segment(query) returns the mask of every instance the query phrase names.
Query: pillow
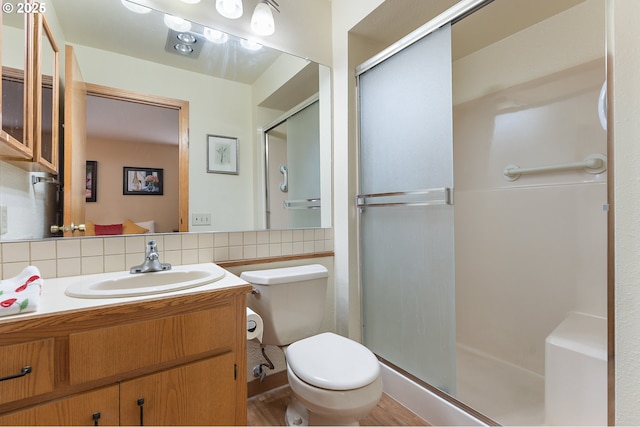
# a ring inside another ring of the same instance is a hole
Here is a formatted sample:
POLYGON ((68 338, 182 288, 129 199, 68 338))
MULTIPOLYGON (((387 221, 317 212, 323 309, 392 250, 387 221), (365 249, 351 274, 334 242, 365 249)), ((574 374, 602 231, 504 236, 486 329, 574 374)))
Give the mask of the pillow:
POLYGON ((123 230, 123 224, 116 224, 102 225, 94 224, 95 234, 96 236, 103 235, 117 235, 122 234, 123 230))
POLYGON ((147 220, 149 221, 138 222, 134 223, 139 226, 147 229, 149 233, 155 233, 155 224, 153 220, 147 220))
POLYGON ((122 229, 123 234, 141 234, 149 232, 149 229, 132 222, 131 220, 127 219, 122 225, 123 231, 122 229))

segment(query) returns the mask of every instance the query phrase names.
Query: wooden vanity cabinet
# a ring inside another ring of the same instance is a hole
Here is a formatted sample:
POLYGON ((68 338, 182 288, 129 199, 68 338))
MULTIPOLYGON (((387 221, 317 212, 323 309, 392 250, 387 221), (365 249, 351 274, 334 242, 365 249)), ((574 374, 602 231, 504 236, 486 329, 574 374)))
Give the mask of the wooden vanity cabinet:
POLYGON ((246 293, 251 291, 250 286, 239 286, 220 290, 51 315, 27 317, 20 321, 0 321, 0 357, 5 357, 17 367, 30 363, 34 364, 32 372, 24 376, 0 382, 0 425, 169 425, 247 425, 246 332, 246 293))

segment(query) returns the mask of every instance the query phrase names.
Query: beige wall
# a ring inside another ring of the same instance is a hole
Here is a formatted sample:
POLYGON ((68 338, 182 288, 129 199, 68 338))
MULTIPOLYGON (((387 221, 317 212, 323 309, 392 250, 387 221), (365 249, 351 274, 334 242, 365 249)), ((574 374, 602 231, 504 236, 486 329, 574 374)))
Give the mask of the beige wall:
POLYGON ((171 232, 178 229, 178 149, 177 145, 142 143, 127 141, 94 140, 87 141, 87 160, 98 159, 97 202, 86 203, 86 220, 99 224, 108 224, 121 223, 128 219, 135 222, 155 220, 155 232, 171 232), (163 169, 163 195, 123 195, 123 170, 124 166, 129 167, 154 168, 163 169), (153 153, 153 161, 149 161, 149 152, 153 153))

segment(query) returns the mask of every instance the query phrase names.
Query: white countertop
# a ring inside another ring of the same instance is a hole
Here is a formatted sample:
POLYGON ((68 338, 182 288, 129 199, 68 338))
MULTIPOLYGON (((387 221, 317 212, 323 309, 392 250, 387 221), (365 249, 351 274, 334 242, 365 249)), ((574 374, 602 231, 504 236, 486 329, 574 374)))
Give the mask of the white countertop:
POLYGON ((82 298, 72 297, 65 294, 65 289, 72 284, 86 282, 93 282, 108 279, 112 279, 130 275, 129 271, 125 271, 66 277, 50 279, 44 279, 41 297, 36 311, 8 316, 0 317, 0 322, 46 314, 82 309, 115 305, 136 301, 149 300, 166 297, 227 288, 244 285, 248 283, 213 263, 204 263, 188 265, 174 266, 172 270, 211 270, 215 272, 224 271, 224 276, 219 280, 203 285, 185 289, 162 293, 137 296, 109 298, 82 298))

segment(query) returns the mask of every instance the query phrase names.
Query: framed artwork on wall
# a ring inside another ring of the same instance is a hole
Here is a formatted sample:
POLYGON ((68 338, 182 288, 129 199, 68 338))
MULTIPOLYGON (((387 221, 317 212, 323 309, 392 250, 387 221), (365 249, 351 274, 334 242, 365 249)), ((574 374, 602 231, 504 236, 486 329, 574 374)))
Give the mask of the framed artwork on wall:
POLYGON ((238 138, 215 135, 207 135, 207 173, 239 174, 238 169, 238 138))
POLYGON ((123 167, 123 195, 163 195, 163 169, 153 168, 131 167, 123 167))
POLYGON ((97 161, 86 161, 86 187, 85 192, 86 202, 97 202, 97 161))

